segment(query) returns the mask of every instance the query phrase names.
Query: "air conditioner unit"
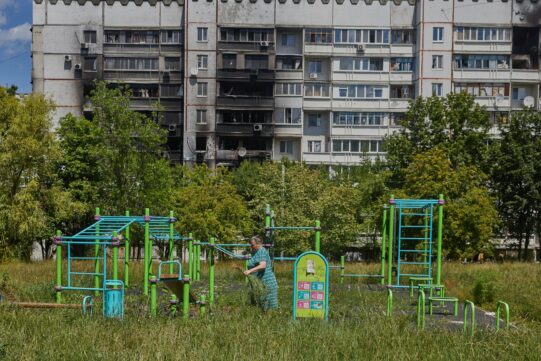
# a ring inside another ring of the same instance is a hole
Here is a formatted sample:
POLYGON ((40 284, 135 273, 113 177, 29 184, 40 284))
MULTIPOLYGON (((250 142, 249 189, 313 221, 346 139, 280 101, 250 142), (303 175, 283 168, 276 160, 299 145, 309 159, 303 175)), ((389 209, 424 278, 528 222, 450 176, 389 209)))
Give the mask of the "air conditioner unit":
POLYGON ((190 75, 193 76, 197 76, 198 74, 198 68, 191 68, 190 71, 190 75))
POLYGON ((89 48, 89 44, 87 43, 81 43, 81 49, 87 49, 89 48))
POLYGON ((175 132, 177 128, 178 127, 174 124, 170 124, 169 126, 168 124, 168 128, 169 132, 175 132))
POLYGON ((258 132, 262 131, 263 127, 263 125, 261 124, 254 124, 253 128, 254 132, 258 132))
POLYGON ((262 47, 267 47, 269 46, 269 42, 267 41, 261 41, 260 44, 262 47))
POLYGON ((309 76, 310 79, 317 79, 318 77, 318 73, 310 73, 309 76))
POLYGON ((357 52, 364 52, 365 50, 365 46, 364 44, 360 44, 358 45, 357 46, 357 52))
POLYGON ((81 70, 82 69, 81 64, 75 64, 74 67, 75 70, 81 70))
POLYGON ((67 62, 71 62, 72 60, 72 56, 70 55, 65 55, 64 59, 66 63, 67 62))

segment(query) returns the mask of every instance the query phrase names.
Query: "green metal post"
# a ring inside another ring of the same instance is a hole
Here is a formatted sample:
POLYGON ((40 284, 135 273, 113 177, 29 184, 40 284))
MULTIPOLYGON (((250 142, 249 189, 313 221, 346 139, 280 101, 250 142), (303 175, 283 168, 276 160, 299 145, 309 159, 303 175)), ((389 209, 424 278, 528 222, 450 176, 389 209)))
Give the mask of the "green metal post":
POLYGON ((443 225, 443 209, 444 199, 443 194, 440 194, 438 204, 438 227, 437 250, 437 265, 436 280, 436 284, 441 285, 441 277, 442 247, 443 225))
POLYGON ((467 326, 468 327, 467 323, 468 313, 468 307, 471 311, 471 319, 470 332, 470 336, 474 336, 475 324, 475 307, 474 303, 468 300, 467 299, 464 303, 463 314, 464 312, 464 316, 463 325, 464 323, 463 329, 466 334, 467 330, 467 326))
POLYGON ((496 330, 500 330, 500 309, 502 305, 504 306, 505 310, 505 329, 509 329, 509 320, 510 322, 509 315, 509 305, 506 303, 502 301, 498 301, 497 303, 496 312, 496 330))
MULTIPOLYGON (((129 287, 129 271, 130 249, 130 226, 127 226, 124 233, 125 239, 125 257, 124 255, 125 260, 124 281, 124 285, 126 288, 129 287)), ((130 216, 130 212, 126 210, 125 214, 128 218, 130 216)))
POLYGON ((320 237, 321 233, 320 228, 320 221, 318 220, 316 220, 315 225, 316 229, 315 236, 315 252, 320 252, 320 237))
MULTIPOLYGON (((169 226, 169 261, 173 262, 174 256, 173 258, 174 244, 173 240, 174 234, 174 226, 173 222, 170 221, 169 226)), ((169 268, 169 274, 173 274, 173 263, 170 263, 169 268)), ((170 211, 169 215, 170 219, 172 219, 174 215, 173 211, 170 211)))
MULTIPOLYGON (((56 303, 60 304, 62 301, 61 293, 62 281, 62 248, 61 243, 57 243, 56 248, 55 255, 56 253, 56 303)), ((60 238, 61 234, 60 230, 56 230, 56 236, 60 238)))
MULTIPOLYGON (((149 256, 150 226, 149 222, 145 220, 144 231, 144 281, 143 279, 144 285, 144 295, 148 295, 149 274, 148 270, 149 270, 150 257, 149 256)), ((149 208, 145 208, 145 217, 150 217, 150 212, 149 208)))
POLYGON ((392 288, 388 288, 387 291, 387 316, 390 317, 392 316, 393 300, 392 288))
POLYGON ((193 270, 193 244, 192 233, 189 233, 188 248, 188 273, 189 277, 192 277, 193 273, 192 268, 193 270))
MULTIPOLYGON (((113 245, 113 280, 118 280, 118 245, 114 244, 116 245, 113 245)), ((117 231, 113 231, 113 241, 117 243, 118 235, 117 231)))
POLYGON ((205 295, 201 295, 200 298, 200 316, 204 316, 206 312, 206 304, 205 295))
POLYGON ((384 285, 385 283, 385 265, 386 249, 386 245, 387 223, 387 206, 384 206, 383 214, 382 229, 381 253, 381 284, 384 285))
POLYGON ((197 245, 196 248, 196 256, 195 260, 196 264, 196 281, 199 281, 201 277, 201 245, 197 245))
MULTIPOLYGON (((98 275, 100 272, 100 251, 99 238, 94 241, 99 244, 94 245, 95 268, 94 273, 95 271, 94 282, 94 286, 96 289, 100 288, 100 276, 98 275)), ((95 211, 95 220, 98 221, 100 216, 100 208, 96 208, 95 211)), ((100 236, 100 225, 98 224, 95 228, 95 232, 96 236, 100 236)), ((99 296, 99 291, 95 290, 95 296, 99 296)))
POLYGON ((214 279, 215 267, 214 248, 215 240, 214 238, 210 238, 209 257, 209 303, 211 307, 214 303, 214 279))
POLYGON ((342 285, 344 281, 345 267, 345 256, 342 255, 340 258, 340 282, 342 285))
POLYGON ((420 289, 419 292, 418 296, 417 309, 417 323, 418 329, 424 330, 425 326, 425 293, 423 289, 420 289))
POLYGON ((171 297, 170 303, 171 309, 171 316, 176 316, 177 310, 177 303, 178 303, 176 295, 172 294, 171 297))
POLYGON ((388 252, 388 257, 387 255, 388 262, 387 267, 388 265, 387 283, 390 287, 392 284, 392 276, 393 254, 393 247, 394 225, 394 214, 395 210, 394 195, 391 195, 389 215, 389 221, 388 252))
MULTIPOLYGON (((271 225, 271 210, 269 205, 267 203, 265 210, 265 228, 268 229, 271 225)), ((267 231, 266 230, 265 235, 269 234, 269 238, 264 241, 267 243, 271 243, 271 239, 270 235, 272 234, 272 231, 267 231)))
POLYGON ((184 275, 183 292, 183 317, 188 319, 189 315, 189 303, 190 283, 190 279, 189 275, 184 275))
POLYGON ((151 316, 154 316, 153 317, 157 315, 157 278, 153 276, 149 279, 151 291, 150 289, 151 295, 150 306, 151 316))

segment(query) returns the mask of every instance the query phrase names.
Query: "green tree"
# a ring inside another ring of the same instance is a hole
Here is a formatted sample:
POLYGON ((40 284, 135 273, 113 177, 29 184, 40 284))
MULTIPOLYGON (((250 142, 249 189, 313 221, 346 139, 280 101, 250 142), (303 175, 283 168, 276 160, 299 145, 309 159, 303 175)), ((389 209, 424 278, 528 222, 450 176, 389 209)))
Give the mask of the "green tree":
POLYGON ((510 236, 518 241, 518 247, 519 259, 527 259, 527 252, 522 252, 523 247, 528 250, 530 238, 539 227, 539 216, 541 209, 541 114, 530 108, 528 108, 513 114, 508 125, 501 128, 501 139, 496 140, 494 150, 492 154, 492 172, 491 177, 496 195, 498 199, 497 205, 503 221, 504 229, 510 236))
POLYGON ((0 175, 0 259, 16 256, 25 259, 29 258, 33 241, 41 244, 44 256, 48 254, 51 238, 57 229, 65 230, 71 223, 75 222, 82 212, 83 208, 81 204, 73 201, 70 193, 63 190, 56 173, 55 163, 58 159, 60 154, 51 126, 50 114, 55 106, 42 96, 33 94, 19 99, 0 87, 0 167, 2 171, 0 175))
POLYGON ((59 135, 63 155, 60 167, 63 181, 82 201, 94 203, 89 205, 89 210, 98 205, 111 214, 123 214, 125 210, 130 210, 134 213, 142 213, 145 207, 150 207, 153 214, 165 214, 170 208, 170 195, 174 184, 169 163, 163 156, 166 133, 154 120, 129 108, 131 90, 124 86, 109 88, 105 82, 96 82, 89 100, 93 110, 92 120, 67 116, 60 123, 59 135))
POLYGON ((453 167, 464 165, 474 165, 486 171, 487 147, 489 140, 488 132, 490 128, 489 113, 481 106, 476 103, 474 97, 465 93, 455 94, 451 93, 444 97, 418 98, 410 104, 402 124, 403 128, 386 139, 387 153, 387 162, 394 175, 395 187, 400 187, 404 177, 403 172, 408 166, 416 154, 422 153, 435 147, 439 147, 445 150, 453 167))
POLYGON ((444 216, 444 246, 446 254, 452 258, 470 257, 482 251, 489 255, 492 251, 490 240, 499 220, 497 211, 486 186, 487 176, 476 167, 472 165, 464 165, 454 168, 448 157, 446 151, 440 148, 434 148, 423 153, 415 154, 412 162, 405 171, 405 179, 403 191, 407 197, 412 198, 426 199, 435 198, 439 194, 444 194, 446 200, 444 216))

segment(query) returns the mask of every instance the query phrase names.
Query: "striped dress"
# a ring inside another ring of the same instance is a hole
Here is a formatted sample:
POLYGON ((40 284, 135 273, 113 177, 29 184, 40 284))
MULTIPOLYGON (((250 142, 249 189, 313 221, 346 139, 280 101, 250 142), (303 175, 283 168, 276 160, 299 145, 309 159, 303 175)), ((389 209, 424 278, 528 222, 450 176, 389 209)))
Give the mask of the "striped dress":
POLYGON ((265 269, 256 271, 254 274, 257 277, 265 284, 267 291, 267 295, 265 299, 265 303, 263 306, 264 310, 271 309, 278 309, 278 285, 274 274, 272 270, 272 265, 270 257, 267 250, 262 246, 251 258, 248 263, 248 268, 251 269, 257 266, 261 262, 265 261, 266 265, 265 269))

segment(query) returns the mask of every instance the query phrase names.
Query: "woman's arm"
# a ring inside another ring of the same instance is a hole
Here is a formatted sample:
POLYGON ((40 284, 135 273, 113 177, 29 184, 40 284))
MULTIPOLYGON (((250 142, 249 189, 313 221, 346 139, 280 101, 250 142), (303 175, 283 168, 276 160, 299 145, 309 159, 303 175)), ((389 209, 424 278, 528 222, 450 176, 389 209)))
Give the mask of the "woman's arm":
POLYGON ((259 270, 267 268, 266 267, 266 261, 261 261, 258 265, 248 270, 244 271, 244 273, 246 276, 250 274, 251 273, 255 272, 259 270))

